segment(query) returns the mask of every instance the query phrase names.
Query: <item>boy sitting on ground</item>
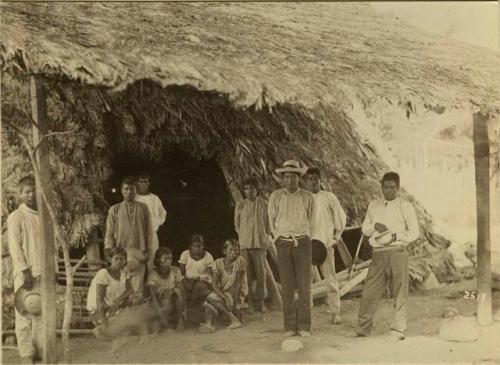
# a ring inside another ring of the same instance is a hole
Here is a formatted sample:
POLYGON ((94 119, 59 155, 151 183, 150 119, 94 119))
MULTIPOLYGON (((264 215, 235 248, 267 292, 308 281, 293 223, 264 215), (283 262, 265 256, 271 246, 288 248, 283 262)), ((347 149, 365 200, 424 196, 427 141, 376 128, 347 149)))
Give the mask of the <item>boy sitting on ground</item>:
POLYGON ((161 325, 165 328, 168 328, 168 319, 175 313, 177 320, 176 330, 184 330, 186 319, 186 309, 184 289, 182 283, 183 277, 179 268, 171 265, 173 260, 172 255, 172 251, 166 247, 161 247, 155 252, 154 263, 155 268, 149 273, 148 277, 147 286, 151 296, 152 304, 159 316, 161 325))
POLYGON ((183 251, 178 262, 181 272, 185 277, 183 282, 186 298, 186 303, 189 308, 198 304, 202 304, 211 290, 212 268, 214 260, 211 254, 205 250, 203 236, 196 234, 191 237, 191 242, 189 250, 183 251))
POLYGON ((243 285, 246 271, 246 262, 244 258, 239 255, 239 248, 237 243, 233 240, 229 240, 225 242, 223 251, 224 257, 216 260, 214 266, 212 280, 212 287, 213 291, 208 296, 204 304, 205 310, 205 323, 200 326, 200 331, 206 333, 214 332, 213 318, 220 313, 224 315, 231 321, 227 328, 231 329, 241 327, 242 324, 235 314, 241 307, 241 298, 245 298, 249 291, 244 292, 247 287, 243 285))

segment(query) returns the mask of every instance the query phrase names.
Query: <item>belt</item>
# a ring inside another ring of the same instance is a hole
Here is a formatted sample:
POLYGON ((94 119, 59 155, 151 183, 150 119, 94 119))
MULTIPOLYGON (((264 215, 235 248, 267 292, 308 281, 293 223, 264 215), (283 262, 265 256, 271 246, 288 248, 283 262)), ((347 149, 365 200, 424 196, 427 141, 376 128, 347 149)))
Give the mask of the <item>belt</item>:
POLYGON ((286 241, 290 241, 294 242, 294 247, 298 247, 298 243, 297 239, 299 239, 307 236, 307 234, 302 234, 300 235, 291 235, 286 237, 284 236, 280 236, 279 239, 282 240, 286 241))

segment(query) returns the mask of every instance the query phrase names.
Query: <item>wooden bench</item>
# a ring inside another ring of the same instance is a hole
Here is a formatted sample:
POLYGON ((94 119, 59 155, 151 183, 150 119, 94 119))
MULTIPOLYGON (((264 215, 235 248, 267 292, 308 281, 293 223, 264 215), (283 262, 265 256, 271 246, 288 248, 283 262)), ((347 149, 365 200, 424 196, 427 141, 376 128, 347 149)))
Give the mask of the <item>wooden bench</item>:
MULTIPOLYGON (((101 260, 91 260, 85 259, 83 263, 78 268, 74 275, 73 282, 74 282, 73 291, 73 316, 71 326, 72 329, 83 329, 92 327, 92 323, 89 318, 89 314, 86 308, 87 302, 87 296, 91 281, 99 270, 104 267, 105 262, 101 260)), ((58 301, 57 306, 60 317, 58 320, 58 328, 60 328, 62 324, 62 320, 64 304, 64 296, 66 288, 66 272, 63 259, 58 259, 58 280, 57 287, 58 301)), ((71 263, 73 266, 81 260, 78 259, 71 259, 71 263)))

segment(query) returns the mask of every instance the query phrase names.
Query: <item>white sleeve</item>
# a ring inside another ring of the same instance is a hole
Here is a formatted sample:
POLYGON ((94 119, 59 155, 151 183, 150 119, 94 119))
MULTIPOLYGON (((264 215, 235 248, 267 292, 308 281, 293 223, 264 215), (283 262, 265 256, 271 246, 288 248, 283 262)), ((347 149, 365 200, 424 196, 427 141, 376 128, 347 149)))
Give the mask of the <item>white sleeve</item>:
POLYGON ((406 230, 403 232, 396 232, 396 236, 397 240, 404 241, 402 242, 408 243, 412 242, 418 239, 420 235, 418 220, 415 209, 411 203, 406 201, 402 201, 402 210, 403 218, 405 222, 406 226, 406 230))
POLYGON ((22 238, 21 225, 17 214, 13 213, 8 217, 7 224, 8 244, 10 255, 11 255, 14 272, 16 274, 30 268, 26 260, 25 254, 22 248, 22 238))
POLYGON ((156 227, 158 227, 164 224, 166 219, 167 213, 167 212, 162 203, 162 202, 158 196, 154 196, 156 197, 155 201, 156 200, 155 206, 156 216, 158 219, 156 227))
POLYGON ((374 223, 375 225, 373 214, 373 209, 374 201, 372 201, 369 205, 367 211, 365 219, 362 225, 362 231, 365 236, 370 237, 375 231, 374 223))
POLYGON ((184 251, 183 251, 178 261, 178 263, 186 265, 187 263, 188 256, 189 252, 188 250, 184 251))

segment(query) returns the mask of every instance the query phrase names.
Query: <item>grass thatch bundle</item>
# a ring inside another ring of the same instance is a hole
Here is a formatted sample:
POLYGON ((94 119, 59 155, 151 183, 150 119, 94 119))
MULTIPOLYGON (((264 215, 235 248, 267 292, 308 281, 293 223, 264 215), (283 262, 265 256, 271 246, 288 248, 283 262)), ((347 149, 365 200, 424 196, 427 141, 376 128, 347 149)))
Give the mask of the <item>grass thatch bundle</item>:
MULTIPOLYGON (((230 3, 49 3, 2 3, 3 32, 0 36, 0 65, 4 72, 2 80, 2 117, 27 130, 31 127, 27 118, 30 113, 27 76, 35 74, 45 77, 51 131, 73 130, 71 135, 52 137, 50 156, 58 211, 69 241, 74 245, 82 244, 93 227, 102 224, 107 205, 101 186, 110 176, 112 156, 123 151, 134 152, 152 161, 158 160, 171 149, 181 148, 197 159, 216 158, 232 191, 249 175, 257 176, 269 192, 279 184, 273 169, 292 156, 323 169, 326 187, 334 191, 347 211, 351 224, 361 223, 368 201, 378 194, 380 177, 387 168, 370 145, 361 139, 349 114, 354 102, 368 104, 384 99, 401 106, 403 116, 419 104, 430 110, 463 106, 471 102, 487 112, 499 111, 498 88, 500 77, 497 54, 470 46, 454 44, 416 30, 398 21, 377 15, 367 4, 319 3, 256 4, 230 3)), ((16 136, 4 126, 2 137, 4 191, 2 209, 12 206, 12 190, 18 178, 29 170, 29 164, 16 136)), ((430 216, 417 204, 423 239, 440 250, 449 245, 433 233, 430 216)))

